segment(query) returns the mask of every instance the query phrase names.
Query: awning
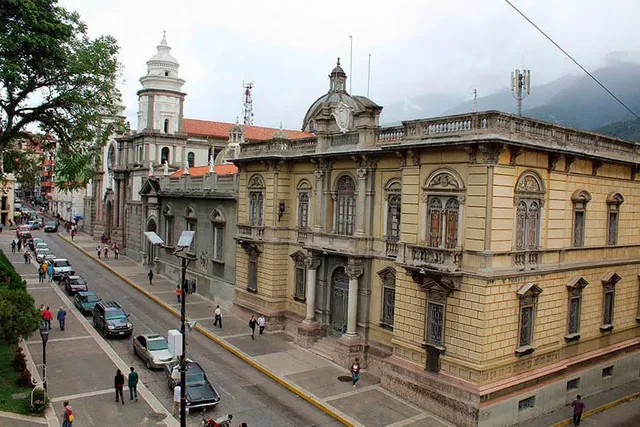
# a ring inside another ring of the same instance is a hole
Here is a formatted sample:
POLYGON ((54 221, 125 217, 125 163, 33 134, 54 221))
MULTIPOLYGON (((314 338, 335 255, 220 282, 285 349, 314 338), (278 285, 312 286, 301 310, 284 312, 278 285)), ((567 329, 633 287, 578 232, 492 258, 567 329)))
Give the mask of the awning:
POLYGON ((150 231, 146 232, 144 232, 144 234, 152 245, 161 245, 164 243, 162 239, 157 233, 150 231))

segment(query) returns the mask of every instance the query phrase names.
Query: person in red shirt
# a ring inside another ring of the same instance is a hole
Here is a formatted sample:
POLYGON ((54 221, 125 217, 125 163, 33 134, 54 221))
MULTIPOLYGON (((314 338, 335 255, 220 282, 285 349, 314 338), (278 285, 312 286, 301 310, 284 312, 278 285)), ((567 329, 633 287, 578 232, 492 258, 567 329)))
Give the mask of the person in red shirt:
POLYGON ((48 305, 42 313, 42 318, 44 322, 45 327, 49 330, 51 329, 51 321, 53 317, 49 307, 48 305))
POLYGON ((351 367, 352 381, 354 389, 357 385, 358 380, 359 382, 360 372, 360 365, 359 358, 355 358, 355 360, 351 367))
POLYGON ((580 424, 582 414, 585 408, 585 404, 582 400, 580 395, 577 395, 577 399, 572 402, 571 405, 573 408, 573 422, 574 426, 579 426, 580 424))

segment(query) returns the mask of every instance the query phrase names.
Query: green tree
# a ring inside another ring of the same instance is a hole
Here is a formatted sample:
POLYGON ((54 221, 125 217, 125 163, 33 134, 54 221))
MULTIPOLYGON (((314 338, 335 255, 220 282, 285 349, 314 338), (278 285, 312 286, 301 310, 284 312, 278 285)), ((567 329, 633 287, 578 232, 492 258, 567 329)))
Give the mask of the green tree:
MULTIPOLYGON (((103 125, 103 118, 117 115, 121 97, 115 85, 121 67, 117 59, 118 45, 112 36, 101 36, 94 39, 89 38, 86 25, 81 21, 79 15, 58 5, 56 0, 1 0, 0 5, 0 155, 4 155, 12 142, 30 138, 29 128, 38 127, 41 132, 52 137, 44 140, 46 145, 55 143, 56 157, 56 182, 67 188, 81 186, 83 181, 91 176, 97 155, 111 133, 107 125, 103 125)), ((49 145, 46 150, 55 148, 49 145)))
POLYGON ((40 313, 36 307, 33 297, 25 291, 16 291, 12 290, 7 287, 0 286, 0 339, 12 343, 16 343, 20 337, 26 338, 39 327, 40 313))

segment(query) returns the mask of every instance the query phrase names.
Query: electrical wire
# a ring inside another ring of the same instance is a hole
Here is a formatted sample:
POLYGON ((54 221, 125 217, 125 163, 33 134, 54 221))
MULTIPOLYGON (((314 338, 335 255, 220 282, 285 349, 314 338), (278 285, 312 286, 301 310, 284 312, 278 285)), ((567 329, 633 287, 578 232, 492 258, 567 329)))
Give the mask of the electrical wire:
POLYGON ((613 93, 609 89, 587 70, 575 59, 557 43, 522 12, 514 5, 508 0, 504 1, 509 5, 555 46, 593 80, 612 97, 637 119, 640 120, 640 116, 638 115, 613 93))

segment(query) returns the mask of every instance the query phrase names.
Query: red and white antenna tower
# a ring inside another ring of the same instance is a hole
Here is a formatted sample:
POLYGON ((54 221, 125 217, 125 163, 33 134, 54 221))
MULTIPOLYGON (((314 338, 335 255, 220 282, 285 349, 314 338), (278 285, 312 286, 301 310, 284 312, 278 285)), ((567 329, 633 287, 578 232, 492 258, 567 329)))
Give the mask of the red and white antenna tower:
POLYGON ((250 82, 245 83, 243 80, 243 88, 245 89, 243 97, 243 109, 244 125, 253 125, 253 116, 254 118, 252 95, 251 91, 253 87, 254 83, 250 82))

